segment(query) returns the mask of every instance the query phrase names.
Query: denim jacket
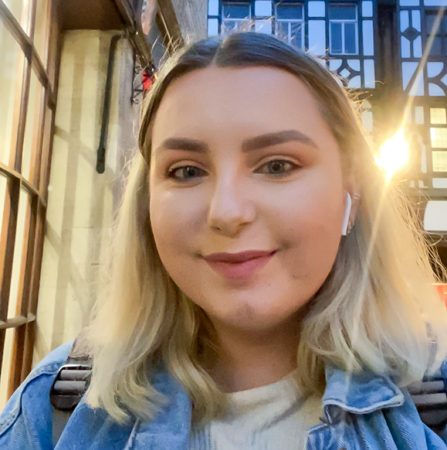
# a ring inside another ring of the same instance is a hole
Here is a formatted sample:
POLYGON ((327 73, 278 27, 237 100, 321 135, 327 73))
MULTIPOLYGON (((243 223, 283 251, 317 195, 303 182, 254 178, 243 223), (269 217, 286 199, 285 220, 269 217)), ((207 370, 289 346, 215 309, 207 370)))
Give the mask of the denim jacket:
MULTIPOLYGON (((409 393, 400 389, 387 377, 382 377, 366 372, 348 377, 343 371, 327 366, 326 371, 327 386, 323 398, 323 416, 320 423, 307 431, 307 450, 436 450, 447 449, 447 445, 441 438, 422 423, 409 393)), ((133 420, 124 425, 117 424, 102 409, 91 409, 83 399, 75 409, 56 446, 56 450, 187 450, 191 423, 191 403, 185 391, 177 381, 166 372, 161 371, 153 378, 153 385, 170 400, 151 422, 133 420)), ((0 450, 52 450, 52 408, 49 398, 49 391, 58 369, 64 362, 71 347, 69 342, 49 354, 32 372, 12 396, 0 417, 0 450)))

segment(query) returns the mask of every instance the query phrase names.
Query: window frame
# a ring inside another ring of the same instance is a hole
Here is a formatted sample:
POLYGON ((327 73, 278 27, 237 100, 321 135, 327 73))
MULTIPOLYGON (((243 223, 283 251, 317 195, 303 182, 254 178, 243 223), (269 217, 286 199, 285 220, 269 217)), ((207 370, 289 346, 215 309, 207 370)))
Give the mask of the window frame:
POLYGON ((338 56, 346 56, 359 55, 359 49, 360 45, 359 40, 359 12, 357 3, 330 3, 328 6, 328 17, 327 21, 329 29, 329 55, 338 56), (350 6, 354 7, 356 17, 353 19, 331 19, 330 14, 331 8, 340 7, 345 7, 350 6), (341 34, 342 40, 342 52, 338 53, 334 53, 332 50, 332 23, 340 23, 342 26, 342 30, 341 34), (345 39, 345 24, 354 24, 355 34, 355 53, 346 52, 345 39))
POLYGON ((50 0, 44 11, 47 30, 41 56, 35 49, 33 41, 37 14, 37 0, 31 0, 23 5, 29 9, 25 13, 29 19, 23 27, 15 18, 4 2, 0 2, 0 20, 4 32, 8 33, 19 45, 24 58, 23 76, 19 77, 16 82, 21 83, 20 104, 18 115, 18 127, 8 163, 0 163, 0 174, 6 178, 5 204, 0 233, 0 370, 9 368, 5 376, 6 395, 7 399, 26 377, 31 369, 36 328, 35 323, 39 288, 47 203, 49 171, 52 150, 51 146, 56 104, 55 81, 58 25, 55 19, 55 2, 50 0), (27 120, 31 120, 31 115, 38 120, 32 126, 39 130, 31 155, 29 176, 25 177, 22 173, 23 148, 27 120), (14 262, 14 253, 18 238, 23 238, 17 300, 13 316, 8 317, 11 299, 11 278, 14 262), (18 221, 18 206, 21 190, 28 198, 29 204, 23 225, 26 231, 22 237, 17 237, 18 221), (33 111, 29 108, 31 75, 33 71, 42 92, 40 102, 33 111), (10 359, 4 361, 6 332, 13 329, 10 359), (42 59, 49 62, 45 68, 42 59), (6 361, 12 361, 4 367, 6 361))
POLYGON ((291 45, 295 45, 291 41, 291 25, 294 23, 300 23, 301 25, 300 29, 301 37, 301 46, 297 47, 303 50, 305 49, 305 23, 306 25, 305 16, 304 3, 300 2, 281 3, 275 2, 274 5, 274 32, 275 36, 280 37, 278 34, 278 23, 288 23, 288 28, 287 43, 291 45), (302 19, 278 19, 278 15, 277 11, 278 7, 287 6, 292 5, 301 6, 302 19))
MULTIPOLYGON (((447 19, 447 11, 444 11, 444 16, 440 23, 440 27, 437 29, 443 31, 443 36, 438 36, 438 33, 435 34, 435 37, 440 37, 442 38, 441 45, 442 49, 440 54, 431 54, 432 48, 428 56, 437 58, 439 57, 443 57, 447 56, 447 24, 444 28, 445 22, 447 19)), ((425 47, 427 43, 432 29, 428 29, 427 22, 427 16, 434 16, 435 20, 440 8, 426 7, 424 9, 424 15, 425 37, 425 47)))
POLYGON ((252 27, 252 22, 253 18, 252 11, 252 1, 237 1, 233 2, 229 1, 222 1, 221 4, 221 16, 222 20, 221 25, 221 34, 224 36, 228 34, 224 32, 225 28, 225 23, 230 22, 237 22, 238 24, 236 30, 232 30, 232 32, 239 31, 239 23, 247 23, 250 30, 252 27), (246 18, 230 18, 225 16, 224 11, 225 6, 248 6, 249 16, 246 18))

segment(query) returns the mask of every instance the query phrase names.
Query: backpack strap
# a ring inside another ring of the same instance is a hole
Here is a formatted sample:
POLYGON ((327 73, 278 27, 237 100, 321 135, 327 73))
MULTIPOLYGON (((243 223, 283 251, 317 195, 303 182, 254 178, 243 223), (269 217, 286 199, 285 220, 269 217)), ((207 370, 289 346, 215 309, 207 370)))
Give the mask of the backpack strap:
POLYGON ((435 432, 439 434, 444 430, 447 424, 447 385, 442 368, 432 376, 425 376, 422 381, 411 384, 408 388, 422 421, 435 432))
MULTIPOLYGON (((86 392, 89 386, 93 365, 93 359, 87 345, 83 331, 76 338, 64 365, 60 367, 50 391, 50 398, 53 409, 53 446, 57 443, 72 413, 86 392)), ((447 425, 447 359, 433 376, 425 376, 423 380, 409 385, 408 390, 423 422, 430 428, 438 434, 444 431, 447 425)))
POLYGON ((53 407, 53 428, 52 435, 53 445, 55 446, 67 423, 73 411, 80 401, 87 390, 90 382, 93 360, 88 350, 82 333, 80 333, 76 339, 63 366, 61 366, 55 378, 50 391, 50 400, 53 407))

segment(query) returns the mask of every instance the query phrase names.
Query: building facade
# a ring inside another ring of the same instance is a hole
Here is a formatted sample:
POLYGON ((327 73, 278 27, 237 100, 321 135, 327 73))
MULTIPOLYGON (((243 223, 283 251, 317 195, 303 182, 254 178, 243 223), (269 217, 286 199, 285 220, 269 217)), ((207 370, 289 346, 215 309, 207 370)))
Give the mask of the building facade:
POLYGON ((401 127, 412 152, 417 154, 411 158, 413 166, 400 176, 421 217, 421 225, 447 265, 447 115, 447 15, 444 10, 447 0, 271 0, 208 0, 208 36, 225 35, 237 30, 252 30, 275 35, 289 43, 324 59, 328 68, 342 77, 345 84, 360 102, 363 123, 377 146, 401 127))

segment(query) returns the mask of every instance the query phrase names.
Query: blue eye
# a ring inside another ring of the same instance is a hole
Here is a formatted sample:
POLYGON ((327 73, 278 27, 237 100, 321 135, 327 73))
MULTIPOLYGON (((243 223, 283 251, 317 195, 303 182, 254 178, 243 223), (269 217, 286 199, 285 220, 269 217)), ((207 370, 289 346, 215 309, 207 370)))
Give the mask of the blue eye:
POLYGON ((272 160, 264 164, 258 169, 257 168, 256 173, 260 173, 280 177, 288 174, 300 167, 300 166, 287 160, 275 159, 277 160, 272 160))
POLYGON ((205 171, 201 169, 194 166, 183 166, 172 169, 168 173, 168 177, 173 179, 177 181, 188 181, 205 175, 205 171))

